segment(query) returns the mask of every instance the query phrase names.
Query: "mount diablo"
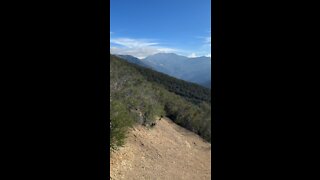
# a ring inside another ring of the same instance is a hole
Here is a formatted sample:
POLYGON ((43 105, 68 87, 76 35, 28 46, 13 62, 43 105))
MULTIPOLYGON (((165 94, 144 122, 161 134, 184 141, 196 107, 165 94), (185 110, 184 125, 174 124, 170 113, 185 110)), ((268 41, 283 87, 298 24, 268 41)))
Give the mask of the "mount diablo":
POLYGON ((150 68, 159 72, 161 72, 174 77, 180 79, 198 84, 211 89, 211 58, 203 56, 202 57, 190 58, 172 53, 159 53, 154 55, 149 56, 143 59, 139 59, 135 57, 128 55, 116 55, 132 63, 142 66, 150 68))

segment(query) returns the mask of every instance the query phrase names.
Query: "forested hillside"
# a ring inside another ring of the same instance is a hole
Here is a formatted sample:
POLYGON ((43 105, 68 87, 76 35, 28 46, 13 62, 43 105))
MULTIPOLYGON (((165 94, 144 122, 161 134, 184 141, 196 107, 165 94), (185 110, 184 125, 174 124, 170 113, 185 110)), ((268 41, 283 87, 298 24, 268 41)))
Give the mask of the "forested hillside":
POLYGON ((198 134, 211 143, 211 95, 209 90, 198 85, 179 80, 171 77, 127 62, 115 56, 110 55, 110 127, 111 133, 110 137, 111 147, 114 148, 123 144, 127 128, 136 122, 147 126, 151 126, 157 116, 168 116, 176 123, 198 134))
POLYGON ((173 92, 194 103, 200 103, 203 101, 210 103, 211 103, 211 93, 210 89, 204 88, 204 87, 197 84, 181 80, 159 72, 151 70, 151 69, 141 67, 134 64, 132 65, 149 81, 161 85, 166 89, 171 92, 173 92))
POLYGON ((190 58, 172 53, 159 53, 154 55, 149 56, 143 59, 140 59, 130 55, 116 55, 116 56, 129 62, 144 67, 146 67, 153 70, 170 76, 179 79, 197 84, 207 88, 211 88, 210 84, 211 80, 211 58, 207 57, 202 57, 190 58))

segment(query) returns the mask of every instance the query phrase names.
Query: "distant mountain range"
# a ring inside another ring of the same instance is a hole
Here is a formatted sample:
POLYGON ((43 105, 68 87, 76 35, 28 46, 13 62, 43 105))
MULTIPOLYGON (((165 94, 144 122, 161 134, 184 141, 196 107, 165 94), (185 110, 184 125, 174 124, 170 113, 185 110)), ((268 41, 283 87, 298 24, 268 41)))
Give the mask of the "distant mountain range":
POLYGON ((202 56, 203 57, 190 58, 172 53, 159 53, 154 55, 149 56, 143 59, 139 59, 135 57, 128 55, 116 55, 119 57, 128 61, 129 62, 161 72, 180 79, 198 84, 211 89, 211 58, 202 56))
POLYGON ((144 63, 139 59, 133 56, 129 55, 116 55, 116 56, 125 60, 131 63, 139 65, 144 67, 151 68, 153 68, 149 66, 144 63))

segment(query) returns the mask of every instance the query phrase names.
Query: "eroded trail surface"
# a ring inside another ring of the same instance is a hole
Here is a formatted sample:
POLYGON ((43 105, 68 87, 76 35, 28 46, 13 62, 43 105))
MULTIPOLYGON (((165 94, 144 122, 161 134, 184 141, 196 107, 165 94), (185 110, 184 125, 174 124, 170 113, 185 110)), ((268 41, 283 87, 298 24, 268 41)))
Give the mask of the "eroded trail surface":
POLYGON ((167 180, 189 180, 187 179, 194 180, 211 179, 211 144, 206 142, 196 134, 185 129, 177 125, 170 120, 162 118, 161 120, 157 121, 157 124, 154 128, 150 129, 140 126, 134 127, 131 131, 124 147, 122 147, 117 151, 111 154, 110 167, 110 171, 111 179, 118 180, 118 179, 137 180, 141 180, 145 179, 152 180, 156 179, 167 180))

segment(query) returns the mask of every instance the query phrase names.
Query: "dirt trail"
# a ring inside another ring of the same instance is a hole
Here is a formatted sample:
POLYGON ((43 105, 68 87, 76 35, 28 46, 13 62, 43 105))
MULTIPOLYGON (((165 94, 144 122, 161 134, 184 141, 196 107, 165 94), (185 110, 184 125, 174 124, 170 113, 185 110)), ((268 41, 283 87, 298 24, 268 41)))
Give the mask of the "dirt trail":
POLYGON ((110 171, 111 179, 116 180, 120 179, 133 180, 141 180, 145 179, 152 180, 156 179, 167 180, 189 180, 187 179, 194 180, 211 179, 211 144, 207 143, 197 135, 175 124, 171 120, 165 119, 161 119, 154 128, 150 129, 139 126, 133 128, 126 142, 125 146, 120 148, 118 151, 111 154, 110 167, 110 171))

